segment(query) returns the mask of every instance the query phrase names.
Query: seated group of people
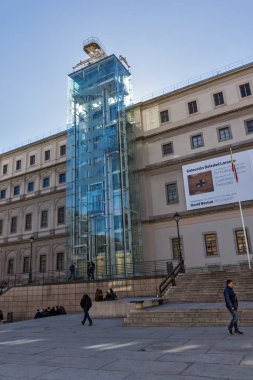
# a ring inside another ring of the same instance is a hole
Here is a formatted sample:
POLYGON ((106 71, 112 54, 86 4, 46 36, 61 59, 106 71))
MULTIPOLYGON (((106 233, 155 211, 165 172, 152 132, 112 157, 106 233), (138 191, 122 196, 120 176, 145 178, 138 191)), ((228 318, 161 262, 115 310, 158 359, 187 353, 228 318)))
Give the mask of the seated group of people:
POLYGON ((34 319, 42 318, 45 317, 61 315, 65 315, 66 313, 65 308, 62 306, 56 306, 51 308, 49 307, 42 310, 37 309, 36 313, 34 317, 34 319))
POLYGON ((117 295, 113 290, 111 287, 106 293, 104 298, 102 289, 97 288, 96 290, 95 297, 95 301, 99 302, 102 301, 107 301, 116 300, 118 299, 117 295))

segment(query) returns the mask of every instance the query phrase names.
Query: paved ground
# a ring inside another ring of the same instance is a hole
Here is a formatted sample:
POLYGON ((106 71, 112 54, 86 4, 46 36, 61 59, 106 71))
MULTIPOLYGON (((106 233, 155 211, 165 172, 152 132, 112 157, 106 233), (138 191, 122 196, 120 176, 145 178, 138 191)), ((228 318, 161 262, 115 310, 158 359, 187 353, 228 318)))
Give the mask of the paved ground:
POLYGON ((81 314, 77 314, 2 325, 0 327, 0 379, 19 379, 60 380, 64 379, 77 380, 118 380, 122 379, 131 380, 190 380, 231 379, 235 380, 253 379, 253 327, 245 329, 245 336, 228 336, 225 329, 219 328, 121 328, 121 319, 101 320, 95 320, 94 326, 90 327, 80 325, 81 314))

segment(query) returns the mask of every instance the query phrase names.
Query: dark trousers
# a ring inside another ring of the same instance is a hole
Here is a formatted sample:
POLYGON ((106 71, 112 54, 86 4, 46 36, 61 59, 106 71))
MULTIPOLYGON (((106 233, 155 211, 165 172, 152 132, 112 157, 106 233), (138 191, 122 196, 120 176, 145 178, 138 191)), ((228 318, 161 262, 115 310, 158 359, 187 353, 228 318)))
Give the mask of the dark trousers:
POLYGON ((84 310, 84 312, 83 325, 86 321, 87 318, 89 322, 91 325, 92 323, 92 321, 89 314, 89 310, 84 310))
POLYGON ((230 323, 228 327, 228 329, 232 330, 234 326, 234 330, 237 331, 239 330, 238 325, 238 311, 236 310, 228 309, 230 312, 232 316, 231 322, 230 323))
POLYGON ((74 281, 75 277, 75 272, 74 271, 70 271, 70 276, 69 274, 68 280, 73 279, 74 281))

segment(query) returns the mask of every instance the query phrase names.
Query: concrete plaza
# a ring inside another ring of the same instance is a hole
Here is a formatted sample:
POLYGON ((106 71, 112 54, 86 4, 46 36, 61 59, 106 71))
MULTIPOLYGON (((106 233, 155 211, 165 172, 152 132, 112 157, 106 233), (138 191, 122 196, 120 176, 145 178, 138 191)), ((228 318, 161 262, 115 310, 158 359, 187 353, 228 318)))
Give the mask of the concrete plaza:
POLYGON ((119 380, 123 379, 132 380, 186 380, 231 379, 241 380, 253 378, 253 327, 244 329, 245 335, 241 336, 228 336, 225 328, 161 328, 157 327, 139 328, 121 328, 122 319, 96 319, 92 327, 81 325, 82 313, 14 323, 0 326, 0 379, 19 379, 60 380, 64 379, 77 380, 86 379, 107 380, 119 380))

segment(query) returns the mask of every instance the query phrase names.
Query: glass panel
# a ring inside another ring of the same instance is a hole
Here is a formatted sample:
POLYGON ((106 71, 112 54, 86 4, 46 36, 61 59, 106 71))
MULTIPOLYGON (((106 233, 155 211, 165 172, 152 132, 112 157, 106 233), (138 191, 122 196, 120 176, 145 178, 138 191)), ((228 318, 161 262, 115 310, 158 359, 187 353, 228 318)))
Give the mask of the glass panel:
POLYGON ((136 168, 135 135, 135 125, 127 121, 125 106, 129 104, 130 92, 129 72, 116 57, 112 55, 70 74, 69 85, 69 106, 67 144, 67 186, 66 209, 68 255, 67 259, 69 263, 85 259, 84 266, 87 260, 103 263, 103 273, 107 271, 111 274, 111 268, 115 268, 117 257, 116 252, 120 251, 124 261, 128 254, 131 262, 140 260, 142 253, 140 247, 140 226, 138 192, 138 180, 136 168), (128 225, 122 222, 122 208, 127 215, 128 225), (133 229, 139 233, 132 234, 133 229))

